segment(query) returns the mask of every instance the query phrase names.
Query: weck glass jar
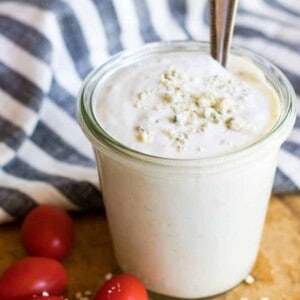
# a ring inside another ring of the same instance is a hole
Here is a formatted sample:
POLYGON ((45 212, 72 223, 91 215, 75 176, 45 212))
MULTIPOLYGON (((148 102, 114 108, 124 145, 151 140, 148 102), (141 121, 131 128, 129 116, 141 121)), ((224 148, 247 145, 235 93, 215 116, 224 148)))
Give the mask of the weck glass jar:
POLYGON ((274 65, 257 55, 241 49, 232 49, 233 55, 247 58, 263 72, 267 80, 277 93, 280 100, 280 115, 276 123, 268 133, 251 145, 236 152, 216 157, 199 159, 170 159, 152 156, 130 149, 113 138, 101 128, 93 112, 97 93, 106 83, 108 79, 121 69, 152 55, 169 52, 209 51, 209 44, 200 42, 186 41, 182 42, 165 42, 150 44, 136 50, 126 51, 116 55, 89 75, 83 85, 78 98, 78 117, 82 129, 92 144, 95 154, 107 216, 117 262, 122 270, 137 275, 145 284, 147 289, 156 293, 185 299, 206 297, 218 294, 230 289, 242 281, 251 270, 256 259, 275 172, 279 148, 292 129, 295 119, 295 95, 292 87, 284 75, 274 65))

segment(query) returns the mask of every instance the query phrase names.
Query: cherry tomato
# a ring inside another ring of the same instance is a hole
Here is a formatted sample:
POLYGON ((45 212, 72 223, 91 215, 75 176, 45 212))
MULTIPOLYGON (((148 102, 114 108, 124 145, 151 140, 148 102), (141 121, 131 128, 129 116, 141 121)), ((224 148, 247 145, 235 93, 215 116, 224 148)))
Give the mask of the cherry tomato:
POLYGON ((116 276, 109 280, 105 282, 103 286, 99 289, 95 296, 94 300, 148 300, 147 293, 145 288, 142 282, 136 277, 132 275, 128 274, 122 274, 116 276))
POLYGON ((41 295, 45 290, 51 295, 61 295, 65 289, 67 284, 67 274, 63 266, 56 260, 48 258, 38 257, 27 257, 16 262, 9 267, 0 277, 0 300, 22 300, 32 296, 33 295, 41 295))
POLYGON ((28 300, 64 300, 66 299, 61 296, 32 296, 32 297, 25 299, 28 300))
POLYGON ((27 300, 64 300, 66 299, 61 296, 34 296, 26 299, 27 300))
POLYGON ((22 226, 21 232, 23 244, 25 248, 30 255, 54 258, 60 260, 68 254, 73 246, 74 234, 74 228, 73 223, 70 217, 63 209, 48 205, 42 205, 32 210, 25 219, 22 226))

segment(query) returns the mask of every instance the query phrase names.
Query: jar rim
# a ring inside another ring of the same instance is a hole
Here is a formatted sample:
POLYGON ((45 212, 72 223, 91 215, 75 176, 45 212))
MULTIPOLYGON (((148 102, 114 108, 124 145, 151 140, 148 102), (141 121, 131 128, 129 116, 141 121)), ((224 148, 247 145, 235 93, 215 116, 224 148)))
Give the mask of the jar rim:
POLYGON ((248 50, 238 47, 232 47, 231 54, 241 56, 250 59, 264 74, 269 82, 275 90, 281 101, 287 101, 285 109, 281 108, 281 112, 279 117, 273 126, 267 133, 251 144, 234 152, 227 153, 212 157, 202 158, 172 158, 162 157, 144 153, 128 147, 115 139, 111 136, 101 127, 94 114, 92 103, 94 92, 100 81, 104 81, 110 76, 121 69, 120 66, 127 66, 134 62, 156 53, 167 52, 190 51, 196 51, 209 52, 209 42, 191 41, 168 41, 166 42, 160 42, 150 43, 138 48, 122 51, 109 58, 106 62, 90 72, 83 83, 78 95, 77 108, 77 117, 82 129, 93 145, 97 144, 104 149, 114 150, 121 154, 142 160, 158 164, 169 165, 214 164, 226 160, 230 161, 251 152, 269 141, 285 127, 291 129, 294 123, 296 114, 296 96, 293 88, 286 76, 273 64, 264 58, 248 50))

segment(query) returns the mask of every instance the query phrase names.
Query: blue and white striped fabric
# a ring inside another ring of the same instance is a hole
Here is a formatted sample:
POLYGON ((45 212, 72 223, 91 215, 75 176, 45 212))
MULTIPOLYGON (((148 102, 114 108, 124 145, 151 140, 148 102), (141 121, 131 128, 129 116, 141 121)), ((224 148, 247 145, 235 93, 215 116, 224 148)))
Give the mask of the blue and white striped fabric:
MULTIPOLYGON (((75 98, 83 79, 91 69, 100 64, 109 56, 125 48, 131 48, 146 43, 160 40, 185 39, 208 40, 207 0, 49 0, 0 0, 0 222, 6 222, 25 215, 33 207, 42 203, 52 203, 70 209, 101 208, 101 194, 98 188, 96 171, 91 148, 80 130, 75 117, 75 98)), ((238 45, 251 49, 273 61, 282 69, 292 82, 298 94, 300 93, 300 0, 241 0, 234 41, 238 45)), ((300 186, 300 110, 295 129, 281 150, 274 191, 278 193, 298 191, 300 186)))

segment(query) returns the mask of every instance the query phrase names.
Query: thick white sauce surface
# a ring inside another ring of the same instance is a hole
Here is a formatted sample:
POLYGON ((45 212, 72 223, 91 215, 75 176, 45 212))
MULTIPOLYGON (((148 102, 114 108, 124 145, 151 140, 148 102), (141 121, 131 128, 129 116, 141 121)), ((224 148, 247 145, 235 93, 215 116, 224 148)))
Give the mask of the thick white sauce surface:
POLYGON ((168 158, 185 159, 213 157, 237 151, 255 142, 268 133, 278 118, 280 110, 279 100, 274 90, 268 83, 263 74, 251 61, 235 57, 231 58, 228 69, 225 69, 208 55, 194 52, 163 53, 146 58, 123 69, 111 77, 103 87, 98 91, 97 98, 94 104, 94 113, 101 127, 114 139, 130 148, 150 155, 168 158))

